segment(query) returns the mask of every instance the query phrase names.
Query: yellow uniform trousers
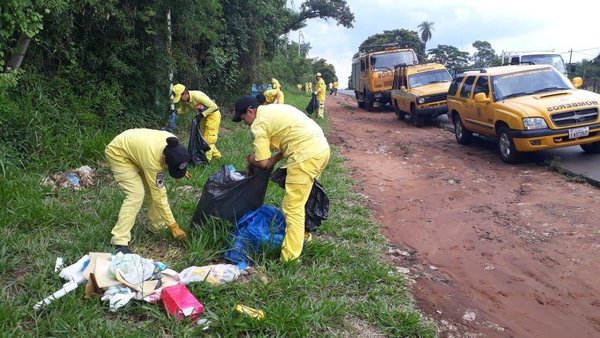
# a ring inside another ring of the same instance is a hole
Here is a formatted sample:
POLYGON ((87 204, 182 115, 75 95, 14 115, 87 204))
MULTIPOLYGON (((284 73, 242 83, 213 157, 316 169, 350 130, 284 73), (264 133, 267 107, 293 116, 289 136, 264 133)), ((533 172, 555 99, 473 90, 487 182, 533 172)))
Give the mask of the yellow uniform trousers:
MULTIPOLYGON (((330 156, 330 149, 327 150, 309 159, 291 166, 287 168, 287 175, 285 185, 285 195, 282 202, 282 211, 285 217, 286 223, 286 233, 282 244, 281 261, 290 261, 298 258, 302 252, 305 235, 305 205, 309 196, 315 179, 319 178, 328 163, 330 156)), ((306 238, 310 239, 310 234, 306 234, 306 238)))
POLYGON ((216 145, 218 138, 219 129, 221 118, 221 114, 219 111, 215 111, 202 119, 200 123, 200 131, 203 137, 206 141, 210 147, 210 150, 205 153, 206 156, 209 161, 213 158, 218 159, 222 157, 221 152, 217 149, 216 145))
POLYGON ((319 118, 324 118, 324 111, 325 113, 324 104, 324 100, 317 100, 318 102, 318 109, 317 114, 319 118))
POLYGON ((131 230, 134 225, 136 217, 143 204, 146 204, 148 208, 148 217, 151 229, 158 230, 166 227, 150 195, 150 189, 146 180, 143 175, 135 165, 125 165, 121 162, 119 162, 107 155, 107 159, 113 175, 119 186, 126 196, 119 213, 118 220, 111 232, 113 236, 111 240, 111 244, 116 245, 128 245, 131 239, 131 230))

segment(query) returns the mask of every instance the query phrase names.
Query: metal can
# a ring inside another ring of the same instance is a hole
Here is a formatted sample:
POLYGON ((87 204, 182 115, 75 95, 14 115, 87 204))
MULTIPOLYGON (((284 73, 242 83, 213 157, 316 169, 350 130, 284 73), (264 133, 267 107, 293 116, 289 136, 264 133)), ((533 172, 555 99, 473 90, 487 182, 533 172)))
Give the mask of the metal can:
POLYGON ((245 314, 257 319, 261 320, 265 318, 265 313, 261 310, 254 309, 247 306, 240 304, 235 305, 235 310, 240 313, 245 313, 245 314))

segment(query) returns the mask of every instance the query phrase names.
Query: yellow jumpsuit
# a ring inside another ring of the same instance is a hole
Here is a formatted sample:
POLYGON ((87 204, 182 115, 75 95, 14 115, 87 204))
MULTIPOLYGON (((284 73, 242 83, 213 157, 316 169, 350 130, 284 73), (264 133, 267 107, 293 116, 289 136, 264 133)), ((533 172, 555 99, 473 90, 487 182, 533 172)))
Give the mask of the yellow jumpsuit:
POLYGON ((324 115, 324 106, 326 94, 326 85, 323 79, 319 78, 317 81, 316 87, 315 91, 317 92, 317 97, 316 97, 319 104, 318 111, 318 117, 323 119, 324 115))
POLYGON ((105 155, 114 177, 119 186, 126 196, 119 213, 118 220, 111 232, 113 236, 110 244, 127 246, 131 238, 131 230, 134 225, 136 217, 143 204, 148 205, 148 216, 151 229, 161 229, 176 222, 169 205, 165 185, 165 166, 162 158, 167 138, 176 136, 168 132, 148 129, 130 129, 116 136, 107 146, 105 150, 105 155))
POLYGON ((282 211, 286 220, 286 232, 282 247, 281 257, 282 261, 289 261, 298 258, 302 252, 305 235, 308 239, 309 234, 305 232, 305 205, 307 201, 315 179, 320 177, 328 162, 330 155, 330 148, 321 128, 304 113, 292 106, 284 104, 279 105, 262 105, 257 108, 257 115, 251 126, 254 139, 255 157, 257 161, 270 159, 272 150, 281 152, 287 163, 283 166, 287 168, 287 176, 285 186, 285 195, 282 202, 282 211))
POLYGON ((221 114, 218 107, 214 101, 209 98, 206 94, 200 91, 195 91, 189 90, 190 98, 189 102, 180 102, 176 104, 178 113, 181 113, 189 110, 196 112, 196 107, 199 105, 205 106, 205 110, 201 113, 204 117, 200 122, 199 128, 202 135, 210 147, 210 150, 205 153, 206 156, 209 161, 213 158, 218 159, 222 156, 216 145, 217 142, 221 118, 221 114))
POLYGON ((270 89, 272 90, 267 90, 263 92, 263 93, 265 97, 265 103, 268 104, 274 103, 276 99, 278 99, 277 103, 280 104, 284 104, 284 92, 279 89, 270 89))

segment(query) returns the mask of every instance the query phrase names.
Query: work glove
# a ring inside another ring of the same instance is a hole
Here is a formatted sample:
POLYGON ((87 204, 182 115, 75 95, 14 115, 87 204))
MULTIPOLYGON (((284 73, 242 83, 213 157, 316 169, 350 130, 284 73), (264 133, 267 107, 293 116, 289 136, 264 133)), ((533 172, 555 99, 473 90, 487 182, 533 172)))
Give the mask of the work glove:
POLYGON ((169 226, 169 228, 173 236, 177 239, 183 241, 187 238, 187 234, 181 229, 177 223, 174 223, 169 226))
POLYGON ((188 171, 186 171, 185 176, 185 178, 189 180, 190 179, 192 179, 192 176, 190 172, 188 171))

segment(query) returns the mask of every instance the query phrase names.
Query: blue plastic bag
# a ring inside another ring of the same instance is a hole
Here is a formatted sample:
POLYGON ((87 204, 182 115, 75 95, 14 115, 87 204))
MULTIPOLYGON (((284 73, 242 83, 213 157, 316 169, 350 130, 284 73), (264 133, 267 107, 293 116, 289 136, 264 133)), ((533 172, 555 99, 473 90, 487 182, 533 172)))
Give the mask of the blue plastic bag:
POLYGON ((232 236, 232 248, 225 252, 225 259, 235 264, 241 269, 248 267, 249 263, 249 255, 259 253, 261 249, 266 249, 271 250, 281 247, 285 234, 285 219, 283 213, 276 207, 269 205, 263 205, 257 209, 248 212, 237 222, 235 230, 232 236))

